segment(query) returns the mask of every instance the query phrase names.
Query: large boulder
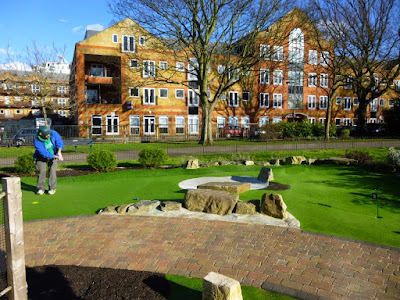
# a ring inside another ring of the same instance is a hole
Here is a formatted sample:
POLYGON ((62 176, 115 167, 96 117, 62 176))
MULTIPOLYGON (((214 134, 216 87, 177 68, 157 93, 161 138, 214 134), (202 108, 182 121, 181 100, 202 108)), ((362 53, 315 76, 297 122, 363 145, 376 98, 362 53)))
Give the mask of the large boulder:
POLYGON ((236 205, 235 213, 240 214, 252 215, 256 213, 256 205, 252 203, 248 202, 238 201, 238 202, 236 205))
POLYGON ((188 160, 186 167, 186 169, 198 169, 199 167, 199 160, 197 159, 190 159, 192 160, 188 160))
POLYGON ((294 156, 290 157, 287 157, 285 160, 285 164, 289 165, 296 164, 301 164, 306 162, 306 158, 303 156, 294 156))
POLYGON ((190 190, 185 194, 184 203, 184 207, 190 211, 193 211, 209 213, 221 215, 231 214, 237 203, 239 199, 238 195, 223 191, 219 191, 207 189, 193 189, 195 190, 190 190))
POLYGON ((163 201, 161 204, 161 210, 164 211, 173 211, 180 210, 182 208, 182 204, 181 202, 171 201, 163 201))
POLYGON ((243 300, 240 283, 233 279, 220 274, 214 272, 210 272, 207 276, 203 278, 203 285, 202 300, 243 300))
POLYGON ((278 194, 269 194, 267 193, 262 196, 260 208, 260 212, 269 216, 276 218, 282 219, 284 220, 288 218, 287 207, 283 200, 282 195, 278 194))
POLYGON ((271 168, 263 167, 260 171, 257 179, 260 181, 264 182, 268 182, 274 180, 274 176, 271 168))
POLYGON ((232 193, 239 194, 247 191, 251 189, 251 185, 250 183, 232 182, 207 182, 209 183, 202 184, 197 186, 198 189, 206 189, 217 190, 226 191, 232 193))

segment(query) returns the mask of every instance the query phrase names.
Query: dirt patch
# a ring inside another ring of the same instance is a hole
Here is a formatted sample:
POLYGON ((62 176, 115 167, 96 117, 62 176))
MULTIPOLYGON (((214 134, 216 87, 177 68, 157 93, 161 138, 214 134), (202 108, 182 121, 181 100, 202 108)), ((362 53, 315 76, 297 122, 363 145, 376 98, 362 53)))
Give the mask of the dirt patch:
MULTIPOLYGON (((169 285, 168 281, 163 274, 142 271, 74 266, 53 266, 43 266, 26 269, 28 289, 28 298, 34 300, 66 300, 81 299, 94 300, 105 299, 109 300, 114 299, 152 299, 156 300, 163 299, 168 299, 169 291, 169 285)), ((6 299, 5 297, 1 297, 0 299, 6 299)))
POLYGON ((291 186, 289 185, 279 183, 275 182, 269 182, 269 183, 268 187, 263 190, 286 190, 291 189, 291 186))

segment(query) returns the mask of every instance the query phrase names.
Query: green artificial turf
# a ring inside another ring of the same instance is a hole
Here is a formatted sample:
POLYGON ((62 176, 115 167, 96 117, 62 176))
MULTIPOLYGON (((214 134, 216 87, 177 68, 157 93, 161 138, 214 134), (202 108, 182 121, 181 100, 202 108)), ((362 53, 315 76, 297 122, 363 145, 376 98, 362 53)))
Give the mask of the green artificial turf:
MULTIPOLYGON (((203 279, 195 278, 189 278, 181 276, 166 274, 166 277, 169 282, 170 286, 170 296, 167 298, 170 300, 184 300, 188 299, 195 300, 202 300, 202 291, 203 279)), ((262 300, 266 299, 275 300, 289 300, 294 298, 287 296, 267 291, 257 288, 249 286, 241 286, 243 299, 246 300, 262 300)))
MULTIPOLYGON (((272 167, 276 182, 293 186, 290 190, 272 192, 281 194, 288 207, 288 211, 301 221, 301 228, 305 230, 351 238, 400 248, 400 202, 399 198, 400 192, 399 177, 394 174, 381 174, 368 172, 359 167, 289 165, 285 166, 272 167), (378 194, 380 218, 377 218, 376 201, 370 196, 379 188, 378 194)), ((138 200, 183 200, 185 191, 179 188, 178 183, 186 179, 205 176, 258 176, 261 166, 243 166, 229 165, 189 170, 180 168, 160 170, 130 170, 76 177, 74 182, 68 177, 59 178, 59 184, 55 195, 35 195, 36 178, 30 177, 22 178, 23 204, 24 221, 29 220, 95 214, 98 210, 107 206, 133 203, 138 200)), ((252 190, 240 195, 241 200, 261 199, 266 190, 252 190)))

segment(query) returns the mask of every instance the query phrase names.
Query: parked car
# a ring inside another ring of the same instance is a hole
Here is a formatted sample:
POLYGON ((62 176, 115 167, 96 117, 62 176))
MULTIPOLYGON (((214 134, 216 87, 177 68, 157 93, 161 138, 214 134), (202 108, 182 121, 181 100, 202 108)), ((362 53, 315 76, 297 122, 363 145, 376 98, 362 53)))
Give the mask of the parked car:
POLYGON ((237 126, 233 126, 229 125, 231 126, 226 126, 224 130, 225 136, 226 138, 237 137, 242 137, 248 134, 248 129, 237 126))
POLYGON ((252 129, 250 133, 250 137, 254 138, 258 138, 262 135, 265 135, 266 134, 266 130, 265 128, 261 128, 260 127, 252 129))
POLYGON ((14 135, 13 140, 13 144, 14 144, 18 147, 24 145, 32 145, 35 138, 37 134, 37 129, 35 128, 22 128, 14 135))

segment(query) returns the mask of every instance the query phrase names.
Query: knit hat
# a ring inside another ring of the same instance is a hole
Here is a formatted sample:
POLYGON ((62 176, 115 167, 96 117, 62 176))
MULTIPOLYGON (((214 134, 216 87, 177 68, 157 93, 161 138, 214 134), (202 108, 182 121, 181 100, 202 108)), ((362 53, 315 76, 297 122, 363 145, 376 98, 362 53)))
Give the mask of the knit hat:
POLYGON ((40 126, 38 132, 45 136, 50 135, 51 131, 50 130, 47 126, 40 126))

